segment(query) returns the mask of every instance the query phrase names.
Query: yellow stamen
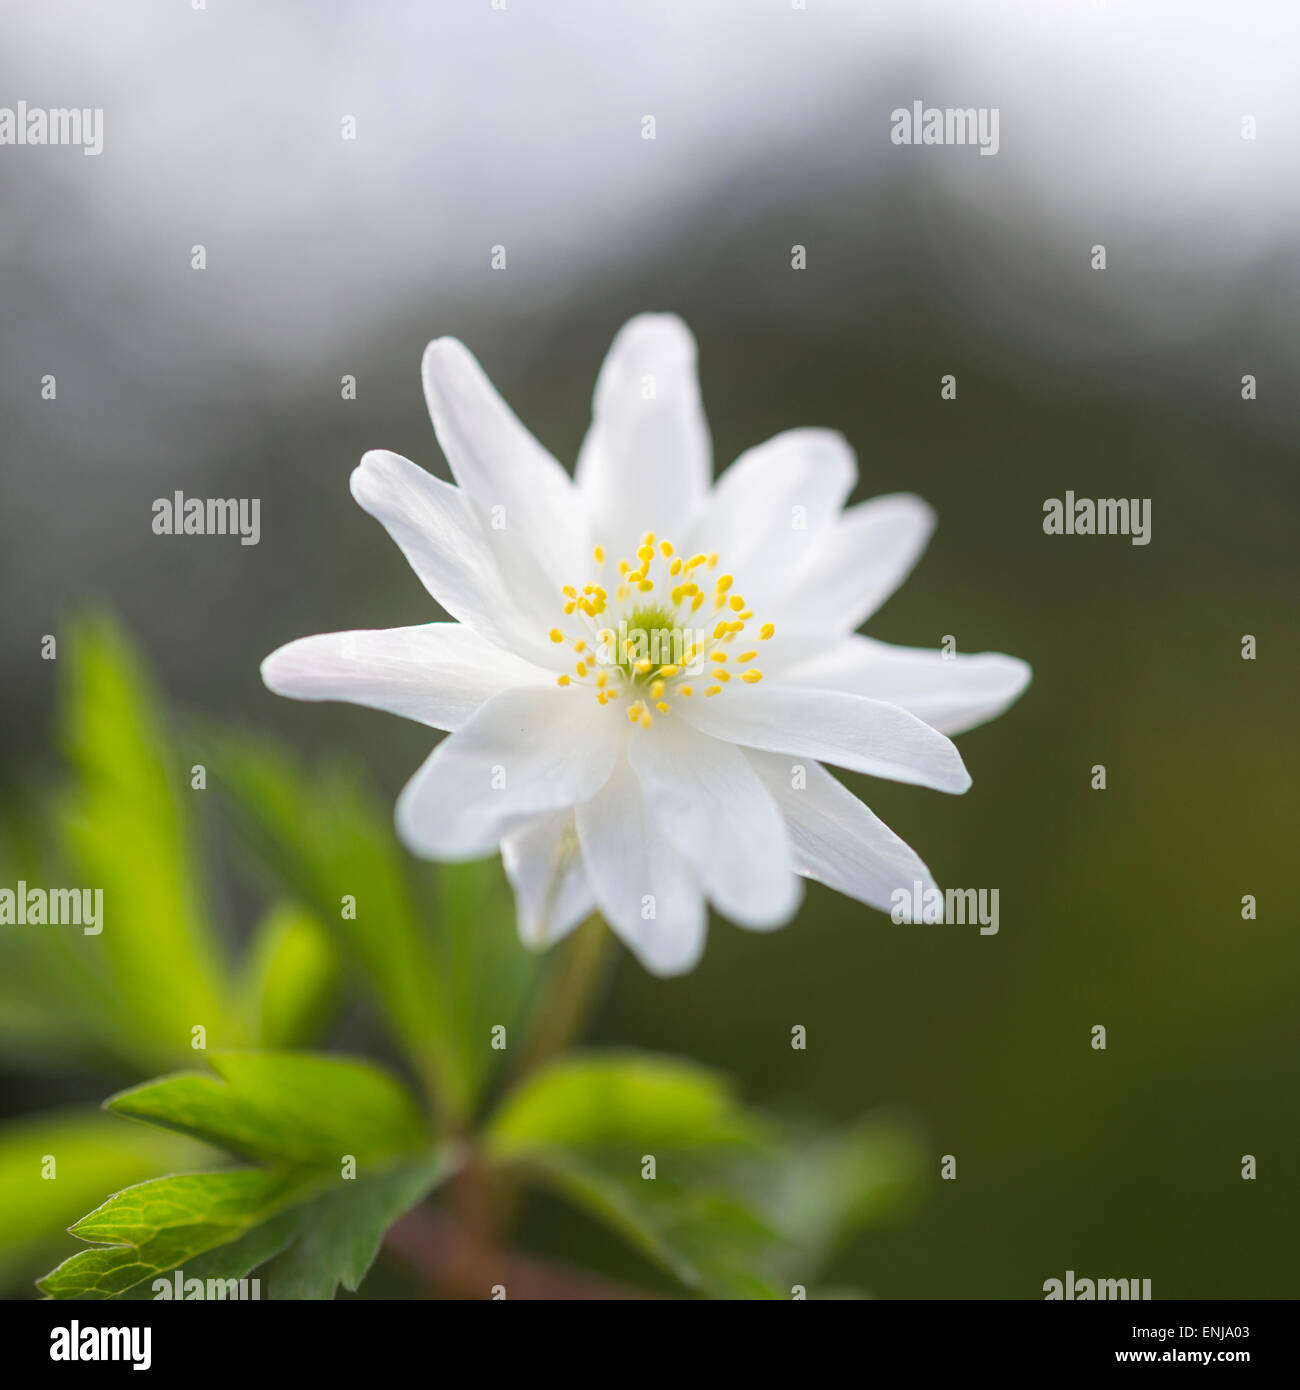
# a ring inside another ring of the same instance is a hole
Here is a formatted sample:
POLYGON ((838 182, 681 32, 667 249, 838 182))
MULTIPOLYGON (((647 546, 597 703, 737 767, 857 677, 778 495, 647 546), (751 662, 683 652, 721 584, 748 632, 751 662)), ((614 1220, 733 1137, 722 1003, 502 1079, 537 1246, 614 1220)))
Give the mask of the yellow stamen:
MULTIPOLYGON (((599 619, 614 600, 600 584, 565 585, 561 588, 563 612, 600 620, 584 626, 589 636, 600 628, 597 652, 588 639, 555 627, 548 634, 553 642, 569 646, 575 654, 574 675, 557 675, 557 684, 563 687, 582 680, 593 686, 599 707, 617 700, 622 708, 624 691, 646 695, 625 706, 630 723, 651 729, 654 715, 667 715, 675 693, 687 698, 719 695, 731 679, 726 646, 735 641, 753 616, 730 573, 718 574, 709 592, 691 578, 699 568, 716 569, 719 559, 717 552, 699 553, 688 559, 677 552, 673 542, 646 531, 633 559, 618 560, 617 607, 609 618, 599 619), (671 662, 649 659, 640 638, 666 629, 686 650, 671 662), (698 612, 709 597, 717 611, 708 638, 691 643, 685 640, 695 629, 684 627, 688 615, 698 612), (678 678, 686 676, 706 657, 713 682, 702 689, 694 684, 676 685, 678 678), (659 596, 637 609, 637 595, 657 592, 659 596), (669 578, 650 577, 661 557, 669 578), (618 643, 613 636, 617 627, 637 635, 618 643)), ((756 659, 757 648, 729 654, 739 667, 734 672, 748 685, 762 680, 762 673, 744 665, 756 659)), ((606 548, 594 544, 591 554, 597 566, 605 565, 606 548)), ((762 626, 761 641, 774 636, 774 624, 762 626)), ((752 648, 753 635, 741 645, 752 648)))

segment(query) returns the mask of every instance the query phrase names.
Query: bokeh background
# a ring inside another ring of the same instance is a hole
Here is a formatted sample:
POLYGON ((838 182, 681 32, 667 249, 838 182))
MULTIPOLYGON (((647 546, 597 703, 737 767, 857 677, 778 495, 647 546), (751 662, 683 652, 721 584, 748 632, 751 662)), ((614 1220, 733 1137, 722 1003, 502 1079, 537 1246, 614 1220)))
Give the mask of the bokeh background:
MULTIPOLYGON (((1289 4, 963 3, 525 0, 382 4, 50 0, 0 8, 0 103, 104 108, 104 151, 0 147, 0 416, 3 420, 1 793, 55 782, 61 762, 50 732, 59 664, 39 660, 40 639, 90 602, 120 615, 180 710, 279 734, 306 752, 359 751, 390 801, 428 750, 428 732, 375 712, 276 701, 258 682, 261 656, 306 632, 419 622, 437 615, 394 545, 351 501, 346 478, 365 448, 390 447, 447 476, 420 398, 419 353, 433 335, 461 336, 540 440, 571 465, 603 352, 623 319, 646 309, 680 312, 696 332, 718 466, 782 428, 811 423, 839 428, 859 450, 862 495, 915 490, 940 514, 928 556, 868 629, 888 641, 1014 652, 1034 664, 1035 683, 1008 716, 960 739, 975 785, 962 799, 856 778, 854 788, 927 859, 942 884, 999 888, 1002 930, 903 926, 817 888, 790 929, 761 937, 715 922, 705 962, 688 978, 662 983, 624 959, 593 1036, 684 1053, 733 1071, 750 1099, 833 1121, 877 1110, 916 1126, 928 1155, 912 1204, 840 1255, 837 1273, 883 1297, 1037 1297, 1051 1276, 1150 1277, 1156 1297, 1296 1296, 1300 1286, 1287 1234, 1300 1214, 1296 1006, 1296 432, 1300 12, 1289 4), (151 501, 174 492, 262 498, 262 543, 152 535, 151 501), (1152 498, 1153 542, 1044 536, 1041 504, 1065 494, 1152 498), (1001 151, 891 145, 889 112, 912 104, 999 107, 1001 151), (942 1154, 956 1155, 958 1180, 939 1180, 942 1154), (794 1023, 808 1027, 808 1051, 789 1048, 794 1023)), ((6 1116, 104 1094, 103 1078, 29 1075, 0 1075, 6 1116)), ((524 1223, 538 1246, 589 1238, 543 1206, 524 1223)), ((246 930, 247 891, 215 862, 231 935, 246 930)))

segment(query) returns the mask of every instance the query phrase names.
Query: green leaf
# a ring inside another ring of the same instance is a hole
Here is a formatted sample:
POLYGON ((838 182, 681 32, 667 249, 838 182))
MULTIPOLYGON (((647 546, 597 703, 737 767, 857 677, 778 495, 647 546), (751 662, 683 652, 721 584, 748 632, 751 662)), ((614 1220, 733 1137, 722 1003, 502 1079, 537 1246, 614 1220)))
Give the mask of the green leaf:
MULTIPOLYGON (((102 1064, 105 1053, 124 1059, 129 1053, 118 1036, 119 1019, 102 953, 75 928, 40 929, 0 930, 0 1052, 29 1068, 55 1070, 68 1065, 102 1064)), ((22 797, 0 808, 0 883, 13 886, 21 880, 35 886, 70 885, 73 877, 61 863, 49 837, 54 830, 36 797, 22 797)))
POLYGON ((464 1113, 468 1087, 454 1065, 448 1007, 427 928, 415 913, 404 860, 393 835, 390 810, 380 807, 359 777, 336 769, 310 778, 284 751, 274 744, 210 732, 203 738, 214 777, 243 847, 278 893, 288 896, 329 930, 344 955, 370 983, 397 1042, 452 1109, 464 1113))
POLYGON ((206 1139, 227 1150, 268 1160, 274 1168, 191 1174, 146 1183, 117 1194, 71 1228, 73 1234, 106 1247, 74 1254, 40 1283, 51 1297, 104 1298, 142 1292, 139 1286, 181 1266, 186 1277, 240 1278, 285 1247, 283 1282, 301 1297, 330 1297, 339 1281, 353 1289, 369 1267, 388 1224, 430 1189, 450 1167, 450 1160, 432 1153, 424 1120, 404 1086, 368 1062, 307 1054, 246 1052, 219 1054, 210 1059, 215 1074, 186 1073, 160 1079, 112 1096, 107 1106, 122 1115, 206 1139))
MULTIPOLYGON (((255 1227, 237 1239, 184 1262, 182 1290, 193 1280, 240 1280, 274 1260, 260 1275, 260 1296, 284 1300, 332 1300, 339 1285, 355 1293, 373 1263, 389 1226, 425 1197, 450 1173, 453 1165, 440 1153, 407 1160, 347 1180, 335 1179, 318 1194, 255 1227)), ((130 1299, 155 1298, 151 1281, 143 1281, 118 1296, 130 1299)))
POLYGON ((453 1170, 453 1160, 436 1153, 381 1166, 347 1181, 319 1170, 272 1171, 253 1169, 193 1174, 155 1180, 120 1192, 70 1229, 82 1239, 102 1243, 69 1258, 38 1283, 51 1298, 151 1298, 153 1281, 179 1270, 183 1279, 240 1279, 278 1255, 266 1278, 268 1297, 331 1299, 339 1283, 354 1292, 372 1264, 387 1228, 453 1170))
POLYGON ((761 1273, 775 1239, 774 1232, 744 1200, 701 1178, 689 1165, 658 1162, 654 1178, 644 1178, 641 1157, 631 1150, 620 1161, 609 1154, 579 1156, 554 1150, 532 1157, 529 1167, 549 1186, 624 1236, 630 1243, 693 1292, 719 1298, 774 1299, 782 1295, 761 1273))
POLYGON ((209 1250, 235 1240, 303 1199, 325 1180, 319 1172, 280 1173, 254 1169, 165 1177, 121 1191, 72 1227, 71 1232, 86 1241, 101 1242, 100 1247, 79 1252, 64 1262, 37 1284, 51 1298, 106 1299, 167 1273, 209 1250))
POLYGON ((493 1028, 503 1026, 511 1043, 523 1033, 534 990, 545 967, 543 956, 522 946, 516 928, 513 898, 499 859, 440 865, 432 876, 438 905, 436 947, 449 1001, 449 1043, 454 1051, 456 1070, 462 1078, 467 1109, 477 1102, 508 1053, 489 1046, 493 1028))
POLYGON ((211 1040, 231 1042, 223 1012, 223 965, 202 905, 189 820, 189 775, 159 735, 162 719, 145 679, 119 630, 105 618, 78 623, 70 637, 72 673, 62 718, 62 735, 76 775, 58 818, 75 885, 103 891, 102 933, 82 939, 80 950, 101 953, 115 983, 111 1001, 123 1049, 151 1068, 173 1062, 188 1048, 193 1027, 202 1024, 211 1040))
POLYGON ((268 1296, 280 1300, 333 1298, 339 1284, 354 1293, 376 1257, 386 1231, 401 1216, 420 1201, 450 1172, 452 1166, 442 1154, 405 1161, 380 1173, 337 1183, 336 1187, 316 1198, 301 1211, 296 1240, 270 1271, 266 1281, 268 1296))
POLYGON ((263 1048, 285 1048, 303 1046, 315 1041, 335 1008, 340 976, 336 952, 319 920, 293 904, 281 903, 272 908, 256 929, 250 949, 244 987, 251 1033, 263 1048))
POLYGON ((551 1063, 520 1084, 492 1118, 485 1133, 488 1157, 499 1164, 518 1165, 608 1225, 691 1290, 719 1297, 777 1297, 775 1289, 754 1273, 775 1236, 768 1224, 722 1184, 723 1168, 738 1155, 761 1153, 762 1125, 740 1105, 726 1077, 685 1060, 631 1052, 577 1053, 551 1063), (648 1176, 645 1158, 654 1158, 654 1176, 648 1176))
POLYGON ((644 1052, 578 1052, 548 1065, 520 1084, 507 1098, 490 1121, 486 1135, 490 1155, 503 1161, 551 1147, 569 1149, 628 1144, 643 1150, 745 1145, 758 1141, 761 1131, 755 1120, 740 1106, 728 1078, 691 1062, 644 1052))
POLYGON ((159 1172, 195 1166, 207 1160, 209 1151, 177 1135, 127 1126, 96 1109, 61 1111, 13 1122, 0 1129, 0 1191, 4 1196, 4 1220, 0 1233, 0 1283, 31 1279, 57 1257, 66 1228, 107 1192, 135 1183, 159 1172))
POLYGON ((414 1150, 429 1143, 428 1131, 415 1104, 403 1085, 370 1063, 328 1056, 267 1052, 213 1054, 209 1062, 216 1076, 199 1072, 178 1073, 115 1094, 104 1104, 117 1113, 204 1139, 233 1153, 266 1161, 337 1169, 344 1154, 362 1158, 414 1150))
POLYGON ((856 1234, 898 1213, 909 1202, 923 1160, 920 1144, 910 1129, 898 1122, 880 1116, 862 1120, 842 1131, 820 1135, 795 1143, 782 1153, 760 1203, 775 1224, 788 1238, 792 1259, 780 1267, 805 1286, 821 1276, 832 1255, 856 1234))
MULTIPOLYGON (((208 1280, 241 1280, 283 1251, 297 1235, 300 1219, 300 1209, 290 1209, 253 1228, 234 1240, 186 1261, 182 1272, 182 1293, 191 1280, 202 1280, 205 1288, 208 1280)), ((139 1301, 157 1299, 161 1292, 153 1290, 152 1281, 143 1281, 117 1295, 117 1299, 139 1301)), ((170 1271, 171 1298, 175 1299, 174 1271, 170 1271)))

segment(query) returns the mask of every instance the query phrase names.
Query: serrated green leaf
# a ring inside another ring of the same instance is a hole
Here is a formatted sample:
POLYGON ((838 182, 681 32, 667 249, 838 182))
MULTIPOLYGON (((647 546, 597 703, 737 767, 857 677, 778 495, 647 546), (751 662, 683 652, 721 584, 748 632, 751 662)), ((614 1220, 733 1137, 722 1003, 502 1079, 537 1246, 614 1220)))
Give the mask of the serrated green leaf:
POLYGON ((317 1039, 335 1007, 340 976, 337 952, 317 918, 294 904, 278 903, 267 913, 254 932, 246 968, 244 991, 251 1033, 261 1048, 280 1049, 309 1045, 317 1039))
MULTIPOLYGON (((255 1227, 236 1239, 185 1262, 182 1272, 182 1297, 194 1297, 193 1292, 186 1294, 185 1288, 191 1280, 202 1281, 206 1298, 208 1281, 241 1280, 282 1252, 296 1236, 301 1218, 301 1208, 288 1210, 255 1227)), ((164 1296, 163 1290, 154 1290, 153 1279, 139 1283, 115 1297, 120 1300, 133 1301, 154 1300, 164 1296)), ((167 1279, 167 1296, 175 1300, 174 1270, 160 1276, 167 1279)))
POLYGON ((336 1057, 297 1053, 247 1052, 212 1054, 209 1062, 216 1075, 194 1072, 177 1074, 119 1092, 104 1104, 121 1115, 183 1132, 244 1156, 275 1162, 337 1169, 343 1156, 385 1156, 418 1149, 429 1143, 428 1130, 411 1096, 399 1082, 371 1063, 336 1057))
POLYGON ((268 1272, 265 1282, 268 1297, 281 1300, 332 1299, 339 1285, 354 1293, 374 1261, 387 1230, 401 1216, 420 1201, 451 1171, 452 1164, 440 1154, 407 1161, 375 1174, 360 1173, 354 1180, 341 1181, 301 1209, 296 1240, 268 1272))
POLYGON ((99 1247, 77 1252, 37 1284, 51 1298, 106 1299, 167 1273, 211 1249, 233 1241, 318 1191, 324 1178, 319 1171, 282 1173, 256 1169, 164 1177, 121 1191, 69 1229, 81 1239, 100 1243, 99 1247))
POLYGON ((676 1174, 671 1164, 660 1164, 654 1178, 643 1177, 642 1158, 630 1149, 620 1159, 609 1153, 578 1155, 556 1149, 533 1155, 528 1165, 546 1184, 624 1236, 632 1244, 691 1291, 716 1298, 773 1299, 783 1295, 760 1273, 776 1238, 770 1227, 742 1199, 700 1180, 686 1164, 676 1174))
POLYGON ((625 1144, 651 1149, 711 1147, 750 1144, 759 1138, 760 1126, 741 1106, 727 1077, 688 1061, 646 1053, 589 1051, 571 1054, 542 1068, 513 1091, 490 1120, 486 1136, 489 1154, 502 1161, 545 1148, 577 1149, 625 1144))
POLYGON ((777 1297, 776 1291, 755 1272, 775 1235, 766 1222, 720 1184, 720 1167, 740 1153, 758 1153, 763 1129, 740 1104, 727 1078, 686 1060, 632 1052, 576 1053, 546 1065, 509 1095, 488 1125, 485 1142, 490 1160, 523 1168, 617 1231, 690 1290, 718 1297, 777 1297), (655 1159, 653 1177, 644 1168, 647 1156, 655 1159))
POLYGON ((4 1199, 4 1220, 0 1229, 0 1282, 8 1285, 21 1278, 30 1294, 30 1280, 58 1256, 67 1227, 108 1192, 138 1182, 162 1171, 191 1168, 210 1160, 210 1151, 178 1135, 124 1125, 97 1109, 61 1111, 9 1123, 0 1130, 0 1192, 4 1199))

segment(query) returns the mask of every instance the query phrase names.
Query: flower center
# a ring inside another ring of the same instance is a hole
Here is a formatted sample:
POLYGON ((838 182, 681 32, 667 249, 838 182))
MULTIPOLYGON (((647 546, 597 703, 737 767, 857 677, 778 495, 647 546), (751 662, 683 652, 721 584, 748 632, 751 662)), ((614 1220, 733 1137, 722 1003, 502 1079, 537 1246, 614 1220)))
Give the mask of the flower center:
MULTIPOLYGON (((591 687, 601 707, 617 702, 633 724, 650 729, 655 714, 668 715, 676 698, 714 697, 741 684, 757 684, 763 673, 752 664, 759 652, 749 642, 770 640, 774 633, 773 623, 763 623, 756 636, 744 636, 754 616, 728 573, 717 574, 718 554, 698 554, 688 559, 678 556, 672 543, 647 531, 634 559, 618 560, 613 600, 602 583, 592 581, 579 590, 569 584, 562 588, 564 624, 550 629, 551 641, 571 647, 575 658, 574 675, 560 674, 558 685, 591 687)), ((607 576, 607 563, 602 545, 592 551, 599 581, 607 576)))

